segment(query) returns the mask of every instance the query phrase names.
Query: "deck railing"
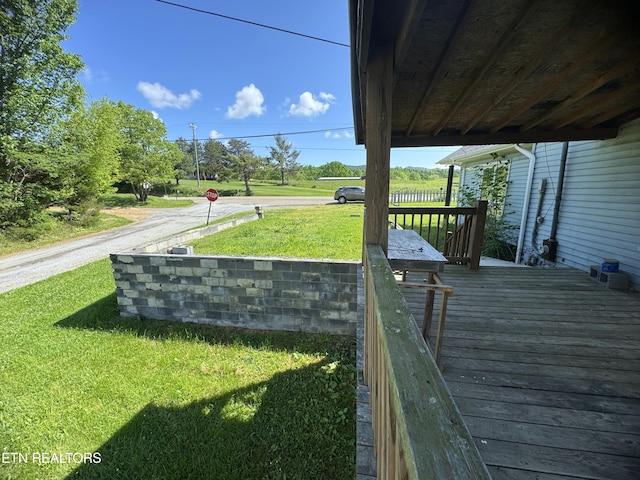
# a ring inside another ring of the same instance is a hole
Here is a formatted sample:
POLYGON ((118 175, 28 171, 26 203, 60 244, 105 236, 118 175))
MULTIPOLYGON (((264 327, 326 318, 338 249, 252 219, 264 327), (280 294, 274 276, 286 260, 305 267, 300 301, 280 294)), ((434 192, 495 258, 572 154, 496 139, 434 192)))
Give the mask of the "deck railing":
MULTIPOLYGON (((446 191, 442 189, 422 190, 413 190, 406 189, 395 191, 390 193, 390 204, 398 205, 402 203, 421 202, 445 202, 446 198, 446 191)), ((451 193, 451 198, 457 198, 457 189, 453 189, 451 193)))
POLYGON ((477 201, 476 207, 389 207, 389 215, 392 228, 412 229, 416 231, 447 258, 449 264, 468 264, 470 269, 477 270, 479 267, 487 208, 486 200, 477 201))
POLYGON ((491 479, 453 400, 446 384, 430 352, 404 299, 383 251, 379 245, 366 245, 364 257, 365 289, 365 381, 370 387, 375 450, 378 479, 439 479, 474 480, 491 479))

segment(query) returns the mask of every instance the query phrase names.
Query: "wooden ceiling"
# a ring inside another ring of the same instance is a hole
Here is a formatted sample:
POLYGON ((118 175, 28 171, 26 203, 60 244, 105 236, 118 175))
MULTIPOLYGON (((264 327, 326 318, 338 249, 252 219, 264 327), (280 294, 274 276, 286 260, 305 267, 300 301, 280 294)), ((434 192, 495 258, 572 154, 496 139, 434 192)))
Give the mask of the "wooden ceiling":
POLYGON ((620 125, 640 116, 640 22, 638 0, 350 0, 353 103, 357 144, 365 144, 367 65, 379 52, 393 52, 391 131, 391 146, 462 145, 614 138, 620 125))

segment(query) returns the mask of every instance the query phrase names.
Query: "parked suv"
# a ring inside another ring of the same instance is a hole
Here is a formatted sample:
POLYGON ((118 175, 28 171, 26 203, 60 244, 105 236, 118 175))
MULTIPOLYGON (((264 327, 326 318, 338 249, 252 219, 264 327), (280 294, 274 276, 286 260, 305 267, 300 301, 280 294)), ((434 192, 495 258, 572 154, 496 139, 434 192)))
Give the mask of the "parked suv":
POLYGON ((349 201, 365 201, 365 188, 358 186, 344 186, 338 188, 334 194, 334 199, 338 201, 341 205, 349 201))

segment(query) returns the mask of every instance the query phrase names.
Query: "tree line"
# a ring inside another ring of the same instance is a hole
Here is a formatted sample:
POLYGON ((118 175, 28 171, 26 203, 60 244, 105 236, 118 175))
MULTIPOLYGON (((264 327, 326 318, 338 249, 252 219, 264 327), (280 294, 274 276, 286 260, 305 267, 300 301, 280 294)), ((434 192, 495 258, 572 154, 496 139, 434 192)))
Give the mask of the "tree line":
MULTIPOLYGON (((183 138, 173 141, 167 140, 165 124, 150 112, 125 103, 106 98, 89 102, 77 76, 85 67, 79 55, 64 51, 60 43, 66 39, 65 32, 75 20, 78 8, 77 0, 6 0, 0 6, 0 231, 13 226, 29 226, 44 220, 47 207, 58 206, 67 209, 69 219, 100 210, 96 204, 98 196, 116 191, 116 185, 125 186, 142 202, 146 201, 152 186, 188 178, 213 179, 220 181, 242 180, 249 195, 251 180, 278 180, 282 185, 293 179, 316 179, 323 176, 363 176, 365 167, 349 167, 335 160, 319 167, 300 165, 297 161, 299 153, 283 135, 275 135, 267 156, 256 155, 247 141, 235 138, 224 143, 213 139, 191 142, 183 138)), ((393 168, 390 178, 429 179, 440 174, 435 170, 393 168)))
MULTIPOLYGON (((51 206, 62 206, 68 210, 70 216, 97 210, 96 200, 100 195, 115 191, 114 185, 126 184, 140 201, 146 200, 153 185, 193 176, 196 170, 188 143, 183 139, 173 142, 168 140, 163 122, 147 111, 106 98, 91 102, 86 102, 86 94, 77 77, 85 66, 79 55, 64 51, 60 43, 66 39, 65 32, 76 19, 78 8, 77 0, 7 0, 0 5, 0 231, 15 225, 28 226, 45 219, 45 209, 51 206)), ((205 176, 223 179, 243 179, 249 193, 249 180, 269 163, 280 175, 284 184, 285 175, 294 175, 299 167, 296 160, 299 153, 281 135, 276 135, 269 159, 255 155, 246 141, 232 140, 225 144, 214 141, 206 142, 201 146, 202 170, 205 176)))

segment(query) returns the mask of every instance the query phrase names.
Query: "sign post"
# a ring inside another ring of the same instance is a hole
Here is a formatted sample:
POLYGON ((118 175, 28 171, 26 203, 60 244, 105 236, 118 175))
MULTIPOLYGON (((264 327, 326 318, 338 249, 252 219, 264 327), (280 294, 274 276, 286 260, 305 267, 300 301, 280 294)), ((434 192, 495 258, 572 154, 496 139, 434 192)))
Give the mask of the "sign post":
POLYGON ((205 193, 206 198, 210 201, 208 210, 207 223, 206 223, 208 226, 210 214, 211 208, 211 204, 216 201, 219 197, 218 191, 216 189, 210 188, 212 189, 208 189, 205 193))

